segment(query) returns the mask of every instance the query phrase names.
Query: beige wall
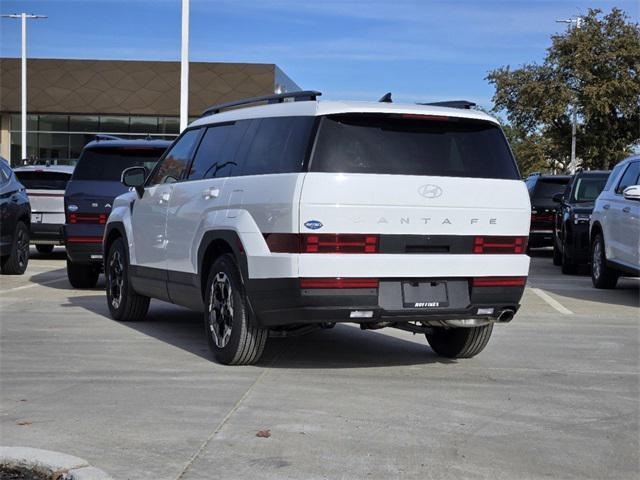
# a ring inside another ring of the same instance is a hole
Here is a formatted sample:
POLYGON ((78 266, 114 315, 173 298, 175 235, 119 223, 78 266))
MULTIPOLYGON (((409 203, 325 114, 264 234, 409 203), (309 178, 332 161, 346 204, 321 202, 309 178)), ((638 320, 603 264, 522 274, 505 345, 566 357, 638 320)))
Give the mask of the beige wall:
MULTIPOLYGON (((32 59, 28 63, 28 112, 33 113, 83 113, 161 115, 179 115, 179 92, 180 62, 32 59)), ((210 105, 252 96, 272 94, 275 86, 276 66, 271 64, 214 63, 191 62, 190 67, 190 87, 189 116, 197 116, 210 105)), ((20 112, 20 59, 1 58, 0 63, 0 112, 20 112)))

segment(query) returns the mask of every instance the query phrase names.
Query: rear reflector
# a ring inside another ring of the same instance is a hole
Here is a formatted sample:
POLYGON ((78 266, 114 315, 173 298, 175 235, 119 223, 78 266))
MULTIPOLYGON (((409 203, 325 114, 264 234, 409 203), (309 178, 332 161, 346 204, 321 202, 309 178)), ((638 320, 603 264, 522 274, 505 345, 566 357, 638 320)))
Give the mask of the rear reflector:
POLYGON ((524 236, 478 236, 474 238, 473 253, 478 254, 522 254, 526 252, 528 237, 524 236))
POLYGON ((286 234, 272 233, 270 234, 265 234, 265 240, 271 252, 278 253, 378 253, 379 238, 377 235, 355 234, 286 234))
POLYGON ((102 244, 103 240, 103 238, 101 237, 85 236, 74 236, 66 238, 66 243, 89 243, 102 244))
POLYGON ((472 286, 477 287, 486 287, 509 286, 525 286, 527 277, 476 277, 472 279, 472 286))
POLYGON ((319 288, 334 289, 344 289, 367 288, 378 288, 379 284, 379 279, 367 278, 300 278, 300 285, 302 289, 315 289, 319 288))
POLYGON ((68 223, 73 224, 106 224, 108 214, 78 213, 67 213, 67 219, 68 223))

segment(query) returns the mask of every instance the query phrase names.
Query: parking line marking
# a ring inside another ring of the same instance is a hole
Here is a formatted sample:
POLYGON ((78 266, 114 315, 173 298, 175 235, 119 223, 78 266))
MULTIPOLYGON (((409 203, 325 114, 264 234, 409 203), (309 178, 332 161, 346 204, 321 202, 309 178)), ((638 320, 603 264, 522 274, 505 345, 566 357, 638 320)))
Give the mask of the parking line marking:
POLYGON ((565 307, 556 300, 552 298, 549 294, 538 288, 530 288, 530 290, 538 296, 554 309, 561 313, 565 315, 571 315, 574 313, 565 307))
POLYGON ((24 285, 19 287, 15 287, 7 290, 0 291, 0 294, 2 294, 30 288, 38 286, 46 285, 58 282, 63 280, 67 280, 67 277, 61 277, 59 278, 39 283, 35 283, 28 285, 24 285))

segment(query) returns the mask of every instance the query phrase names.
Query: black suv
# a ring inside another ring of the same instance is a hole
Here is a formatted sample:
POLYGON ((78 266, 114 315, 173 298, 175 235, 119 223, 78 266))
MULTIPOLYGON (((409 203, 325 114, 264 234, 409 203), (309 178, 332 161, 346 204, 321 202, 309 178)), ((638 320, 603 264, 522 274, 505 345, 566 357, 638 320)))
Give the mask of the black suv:
POLYGON ((0 156, 0 271, 4 274, 23 274, 27 267, 29 258, 29 253, 31 210, 29 200, 25 188, 18 180, 6 160, 0 156))
POLYGON ((113 138, 105 139, 100 138, 87 144, 82 151, 72 177, 67 186, 64 198, 65 221, 64 236, 67 254, 67 275, 72 286, 76 288, 91 288, 95 286, 102 268, 102 239, 106 222, 115 198, 128 190, 121 182, 122 171, 132 166, 144 166, 149 172, 171 142, 163 140, 125 140, 113 138))
POLYGON ((594 206, 594 202, 604 187, 609 176, 610 171, 586 171, 577 173, 566 187, 564 193, 558 193, 553 196, 553 201, 560 205, 555 214, 554 230, 553 259, 554 265, 562 265, 562 273, 571 274, 575 273, 579 265, 589 263, 590 253, 589 228, 590 219, 594 206))
POLYGON ((542 175, 538 173, 533 173, 526 180, 526 184, 529 192, 532 208, 529 241, 529 248, 548 247, 553 245, 553 231, 556 206, 552 199, 553 195, 564 191, 571 178, 569 175, 542 175))

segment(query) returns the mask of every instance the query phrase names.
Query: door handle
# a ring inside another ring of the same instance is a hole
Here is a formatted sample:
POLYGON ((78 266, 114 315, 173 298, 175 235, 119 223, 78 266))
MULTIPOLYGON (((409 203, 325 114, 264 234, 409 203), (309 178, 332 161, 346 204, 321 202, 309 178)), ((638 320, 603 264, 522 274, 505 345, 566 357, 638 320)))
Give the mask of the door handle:
POLYGON ((603 209, 607 210, 611 207, 610 206, 609 204, 605 204, 604 206, 603 204, 603 209))
POLYGON ((170 194, 168 193, 163 193, 160 198, 158 202, 160 204, 165 203, 163 202, 168 202, 170 198, 170 194))
POLYGON ((629 208, 631 207, 626 207, 621 210, 624 211, 622 212, 629 213, 631 209, 629 208))
POLYGON ((218 198, 220 191, 218 188, 206 188, 202 193, 204 199, 207 200, 213 198, 218 198))

